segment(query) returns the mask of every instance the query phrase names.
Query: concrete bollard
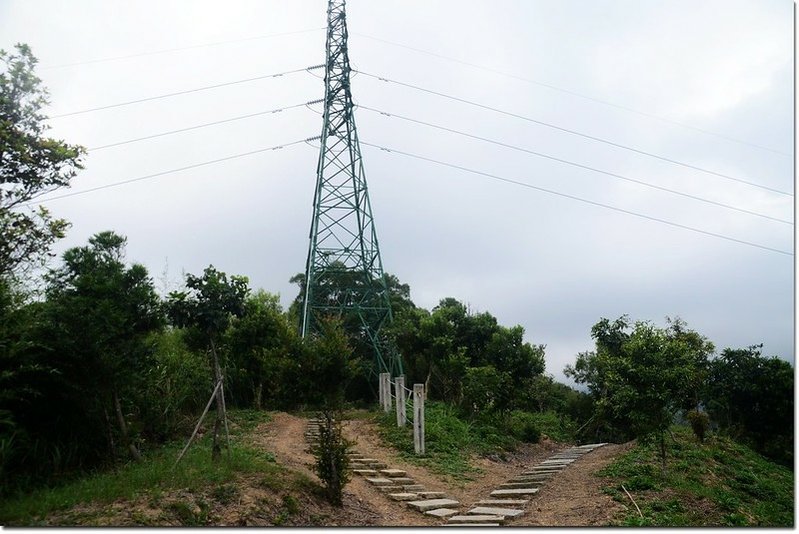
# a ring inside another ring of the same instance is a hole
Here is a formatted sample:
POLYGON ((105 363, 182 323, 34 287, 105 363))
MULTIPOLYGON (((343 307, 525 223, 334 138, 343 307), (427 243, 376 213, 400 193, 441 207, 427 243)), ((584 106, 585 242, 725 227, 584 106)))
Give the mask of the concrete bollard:
POLYGON ((416 454, 421 455, 425 455, 424 424, 424 401, 425 393, 423 384, 414 384, 413 391, 413 406, 414 420, 413 424, 414 446, 416 454))

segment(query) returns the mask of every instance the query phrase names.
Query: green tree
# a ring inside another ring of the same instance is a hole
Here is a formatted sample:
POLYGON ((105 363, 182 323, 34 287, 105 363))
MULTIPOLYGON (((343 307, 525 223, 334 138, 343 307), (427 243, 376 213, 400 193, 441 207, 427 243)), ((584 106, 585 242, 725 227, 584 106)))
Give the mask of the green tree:
POLYGON ((762 356, 762 345, 756 345, 743 349, 725 349, 720 356, 710 361, 707 386, 702 398, 714 422, 725 432, 736 438, 744 440, 760 452, 787 465, 791 465, 793 457, 794 409, 794 370, 790 363, 775 357, 769 358, 762 356))
POLYGON ((46 137, 46 118, 41 111, 48 102, 48 93, 34 73, 37 61, 26 44, 17 44, 14 52, 0 51, 0 185, 0 277, 18 276, 50 257, 50 246, 63 236, 69 224, 65 220, 53 218, 47 209, 41 206, 34 208, 28 205, 41 195, 67 185, 82 166, 81 159, 85 152, 82 147, 69 145, 63 141, 46 137))
MULTIPOLYGON (((168 301, 168 313, 174 324, 183 327, 195 327, 203 337, 211 354, 215 385, 221 384, 223 379, 217 348, 219 337, 228 329, 232 316, 241 317, 245 310, 245 300, 249 291, 247 277, 233 275, 228 279, 227 274, 219 271, 211 265, 204 270, 202 277, 186 273, 186 287, 189 291, 171 292, 168 301)), ((224 394, 216 393, 216 417, 213 433, 212 458, 217 460, 221 453, 220 438, 221 426, 226 420, 224 394)))
POLYGON ((253 405, 260 410, 262 405, 265 383, 270 388, 278 387, 278 376, 270 376, 275 369, 273 360, 289 342, 291 326, 282 312, 278 296, 260 290, 246 299, 242 316, 232 320, 232 324, 224 336, 224 344, 227 357, 228 381, 231 385, 229 394, 233 395, 233 391, 238 390, 236 396, 239 405, 253 405))
POLYGON ((90 376, 101 396, 112 408, 124 443, 134 458, 139 459, 139 453, 129 432, 123 409, 122 395, 129 394, 140 384, 140 378, 148 365, 147 335, 163 326, 160 303, 145 267, 136 263, 127 268, 124 261, 125 237, 106 230, 90 238, 88 246, 69 249, 63 254, 63 266, 50 272, 47 277, 48 284, 46 290, 49 318, 60 338, 59 349, 73 355, 82 372, 90 376))
POLYGON ((696 333, 687 329, 685 323, 678 319, 670 320, 667 329, 658 328, 648 322, 636 322, 631 330, 627 318, 623 317, 613 322, 603 318, 592 329, 592 336, 596 342, 596 351, 580 354, 574 367, 567 367, 565 373, 577 382, 586 384, 596 397, 596 418, 618 424, 639 439, 659 439, 662 469, 665 474, 666 459, 665 436, 676 412, 694 402, 707 359, 714 349, 711 343, 696 333))

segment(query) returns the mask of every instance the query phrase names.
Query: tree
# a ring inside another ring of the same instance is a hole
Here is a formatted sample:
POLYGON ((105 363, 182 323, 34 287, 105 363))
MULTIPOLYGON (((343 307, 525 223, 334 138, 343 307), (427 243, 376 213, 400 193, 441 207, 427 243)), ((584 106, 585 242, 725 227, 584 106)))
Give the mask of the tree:
POLYGON ((754 345, 744 349, 725 349, 720 356, 710 362, 707 384, 703 399, 713 420, 724 432, 749 443, 760 452, 787 465, 792 464, 793 454, 794 407, 794 370, 790 363, 775 357, 767 358, 762 356, 762 345, 754 345))
POLYGON ((217 270, 211 265, 204 270, 202 277, 186 273, 186 282, 187 292, 171 292, 168 301, 168 310, 170 318, 177 326, 197 328, 205 340, 212 357, 212 365, 214 376, 216 407, 217 412, 213 432, 212 459, 218 459, 221 453, 219 438, 222 423, 226 424, 222 370, 220 366, 217 345, 219 337, 229 327, 232 316, 241 317, 245 310, 245 300, 249 291, 247 277, 232 275, 229 280, 226 274, 217 270))
POLYGON ((565 374, 574 378, 576 382, 586 384, 596 399, 595 418, 606 420, 640 439, 659 439, 662 470, 665 474, 665 436, 676 412, 695 401, 707 359, 714 349, 711 343, 695 332, 688 330, 684 322, 678 319, 670 320, 667 329, 658 328, 648 322, 636 322, 631 331, 628 319, 624 316, 613 322, 603 318, 592 329, 592 336, 596 342, 596 351, 580 354, 574 367, 566 367, 565 374))
POLYGON ((83 147, 67 144, 63 141, 45 137, 48 128, 41 110, 48 102, 48 93, 34 73, 37 61, 26 44, 17 44, 13 54, 0 49, 0 185, 0 277, 19 275, 50 257, 49 249, 54 242, 63 237, 68 226, 66 220, 53 218, 47 209, 41 206, 35 209, 26 205, 43 194, 68 185, 70 180, 82 167, 81 157, 86 153, 83 147))
POLYGON ((82 372, 91 377, 100 393, 112 408, 124 443, 134 458, 139 459, 139 453, 129 433, 122 405, 122 395, 136 384, 147 365, 146 337, 162 325, 160 303, 145 267, 137 264, 126 268, 124 261, 125 237, 106 230, 89 239, 89 246, 68 249, 63 256, 63 266, 50 272, 46 291, 50 321, 61 334, 59 349, 73 355, 82 372))

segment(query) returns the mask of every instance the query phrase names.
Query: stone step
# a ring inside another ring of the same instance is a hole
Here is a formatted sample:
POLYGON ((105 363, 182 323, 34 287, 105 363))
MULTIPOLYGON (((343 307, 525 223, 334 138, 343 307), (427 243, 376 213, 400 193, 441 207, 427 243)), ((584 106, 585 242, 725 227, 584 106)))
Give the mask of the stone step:
POLYGON ((458 513, 457 509, 447 508, 435 508, 437 509, 430 510, 423 512, 427 515, 430 515, 436 517, 444 518, 458 513))
POLYGON ((411 484, 409 485, 403 485, 403 487, 405 491, 414 492, 424 491, 425 489, 424 485, 418 484, 411 484))
POLYGON ((491 492, 490 495, 492 497, 511 497, 528 495, 532 495, 538 492, 538 488, 513 488, 509 489, 498 489, 491 492))
POLYGON ((437 491, 417 491, 419 497, 423 499, 428 499, 445 498, 445 492, 437 491))
POLYGON ((498 527, 502 525, 499 523, 476 523, 472 524, 466 523, 447 523, 442 526, 447 527, 455 527, 459 528, 466 527, 478 527, 483 528, 481 527, 496 526, 498 527))
POLYGON ((488 515, 456 515, 449 517, 448 524, 477 524, 492 523, 501 524, 506 519, 502 516, 488 515))
MULTIPOLYGON (((371 466, 368 465, 361 462, 350 462, 349 467, 354 470, 357 469, 363 470, 366 469, 371 469, 371 466)), ((376 474, 377 474, 377 470, 374 470, 376 474)))
POLYGON ((407 472, 403 470, 397 469, 383 469, 379 471, 383 475, 390 478, 401 477, 407 477, 407 472))
POLYGON ((423 512, 439 508, 454 508, 460 505, 459 501, 443 498, 441 499, 428 499, 408 502, 409 506, 415 509, 423 512))
POLYGON ((389 486, 375 486, 378 490, 384 493, 398 493, 405 492, 404 486, 394 485, 389 486))
POLYGON ((387 496, 396 501, 412 501, 418 498, 418 495, 415 493, 391 493, 387 496))
POLYGON ((537 488, 544 483, 541 481, 533 481, 529 482, 513 482, 500 484, 497 488, 501 489, 537 488))
POLYGON ((388 479, 390 480, 395 484, 403 485, 407 485, 416 484, 415 480, 409 477, 395 477, 388 479))
POLYGON ((364 461, 363 463, 364 463, 370 467, 370 468, 380 470, 380 469, 384 469, 388 466, 385 463, 377 461, 372 462, 368 462, 364 461))
POLYGON ((565 466, 557 465, 539 465, 528 469, 527 473, 531 473, 553 471, 558 471, 562 470, 565 466))
POLYGON ((476 502, 475 506, 524 506, 530 501, 526 499, 484 499, 476 502))
POLYGON ((525 510, 519 509, 481 506, 479 507, 474 507, 466 512, 467 515, 477 515, 500 516, 507 518, 510 517, 515 517, 523 514, 525 510))
POLYGON ((540 463, 539 465, 543 466, 554 465, 560 465, 569 464, 575 461, 576 460, 545 460, 540 463))
POLYGON ((371 477, 364 479, 369 483, 376 486, 383 486, 396 485, 391 479, 379 477, 371 477))
POLYGON ((358 475, 363 476, 368 476, 373 477, 377 475, 377 471, 369 469, 352 469, 352 472, 358 475))

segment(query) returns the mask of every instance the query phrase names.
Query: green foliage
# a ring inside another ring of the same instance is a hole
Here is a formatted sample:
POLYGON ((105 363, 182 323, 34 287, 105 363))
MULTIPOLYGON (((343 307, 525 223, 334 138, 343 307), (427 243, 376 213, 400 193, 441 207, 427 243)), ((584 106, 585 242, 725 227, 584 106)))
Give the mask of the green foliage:
POLYGON ((794 401, 794 370, 790 363, 776 358, 766 358, 761 355, 761 346, 752 346, 746 349, 725 349, 720 356, 710 362, 709 375, 703 397, 708 410, 714 420, 723 431, 739 439, 744 440, 760 452, 786 465, 793 465, 794 401))
POLYGON ((488 413, 496 411, 503 412, 507 409, 510 403, 510 394, 512 390, 512 380, 509 374, 498 370, 492 366, 467 368, 463 383, 463 397, 462 404, 468 413, 474 415, 488 413))
POLYGON ((794 498, 794 476, 791 470, 770 462, 747 447, 722 436, 710 436, 703 444, 696 441, 686 427, 674 427, 674 439, 667 440, 669 462, 673 465, 666 477, 659 476, 658 457, 660 452, 655 444, 639 444, 596 474, 605 478, 609 484, 604 491, 626 504, 630 504, 622 489, 622 485, 632 494, 645 517, 641 520, 631 505, 620 523, 627 526, 709 527, 737 526, 786 527, 793 526, 794 498))
POLYGON ((691 410, 685 415, 695 435, 700 442, 704 442, 706 434, 709 428, 710 420, 706 412, 702 412, 697 410, 691 410))
POLYGON ((0 51, 0 152, 2 159, 0 166, 0 181, 3 185, 0 195, 0 279, 23 274, 30 268, 39 265, 50 256, 49 250, 53 243, 64 236, 68 223, 62 219, 54 219, 44 207, 24 209, 22 205, 43 194, 68 185, 70 180, 82 166, 81 159, 85 153, 84 147, 68 145, 63 141, 46 137, 46 118, 40 111, 49 103, 47 92, 34 72, 37 61, 27 45, 17 44, 14 52, 0 51))
POLYGON ((636 322, 631 331, 627 318, 623 317, 613 322, 603 319, 592 328, 592 336, 596 342, 596 352, 579 354, 574 367, 567 367, 565 373, 579 383, 585 383, 596 399, 595 419, 598 423, 608 425, 616 431, 643 439, 660 439, 663 465, 665 469, 665 434, 672 422, 676 412, 686 407, 696 406, 708 356, 713 350, 713 345, 695 332, 686 329, 685 323, 678 319, 669 322, 668 328, 662 330, 647 322, 636 322))
POLYGON ((315 459, 314 470, 324 485, 326 497, 330 503, 336 506, 342 506, 343 489, 350 478, 350 474, 348 470, 349 460, 346 454, 351 444, 343 436, 338 418, 334 418, 332 412, 326 411, 319 427, 319 441, 310 449, 315 459))
MULTIPOLYGON (((233 444, 229 462, 212 462, 209 452, 211 444, 207 436, 189 450, 176 469, 173 464, 183 445, 183 440, 172 442, 147 454, 143 462, 126 464, 115 470, 95 474, 57 486, 22 492, 0 502, 0 524, 21 526, 35 524, 45 516, 55 511, 68 509, 82 503, 110 503, 121 499, 132 500, 141 495, 154 494, 172 489, 180 488, 193 493, 200 493, 210 486, 216 487, 212 494, 226 495, 229 490, 219 490, 220 487, 229 487, 240 474, 260 475, 270 480, 270 485, 280 490, 287 482, 281 482, 282 468, 266 460, 261 451, 239 444, 233 444)), ((193 522, 192 515, 185 515, 186 521, 193 522)))
POLYGON ((489 455, 500 454, 515 447, 516 441, 504 428, 498 428, 489 421, 481 420, 468 421, 458 416, 458 410, 445 403, 432 401, 425 404, 425 456, 415 455, 413 443, 411 426, 396 427, 396 417, 382 414, 377 417, 380 427, 381 435, 385 442, 397 450, 404 459, 410 462, 427 467, 434 472, 452 477, 457 480, 470 480, 472 474, 481 471, 470 462, 473 455, 489 455))

